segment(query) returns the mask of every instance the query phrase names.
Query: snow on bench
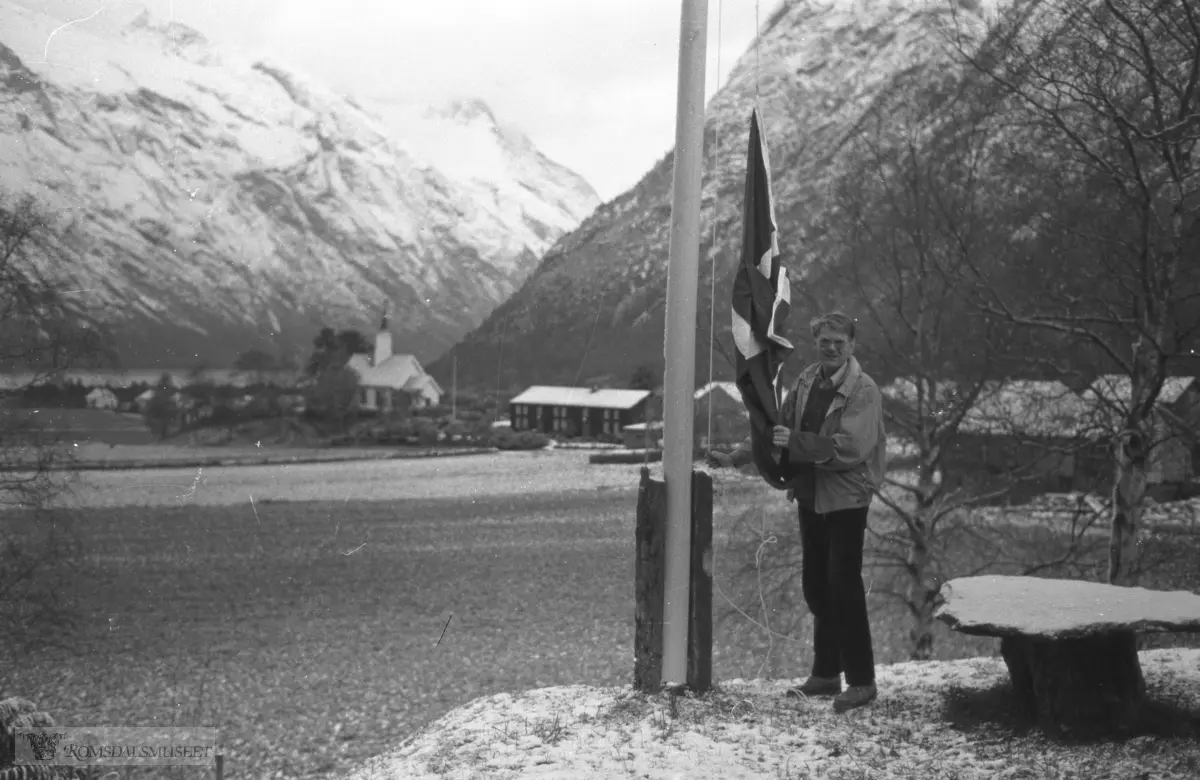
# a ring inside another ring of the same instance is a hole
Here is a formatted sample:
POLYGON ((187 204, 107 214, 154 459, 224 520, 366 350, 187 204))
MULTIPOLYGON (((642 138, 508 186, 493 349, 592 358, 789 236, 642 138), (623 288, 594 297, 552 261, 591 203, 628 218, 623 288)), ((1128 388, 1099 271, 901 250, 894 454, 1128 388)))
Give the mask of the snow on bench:
POLYGON ((1001 650, 1015 690, 1046 730, 1062 736, 1120 731, 1136 725, 1146 688, 1137 655, 1136 636, 1139 632, 1200 632, 1200 595, 1185 591, 1168 592, 1071 580, 995 575, 953 579, 943 584, 937 618, 961 633, 1001 637, 1001 650))

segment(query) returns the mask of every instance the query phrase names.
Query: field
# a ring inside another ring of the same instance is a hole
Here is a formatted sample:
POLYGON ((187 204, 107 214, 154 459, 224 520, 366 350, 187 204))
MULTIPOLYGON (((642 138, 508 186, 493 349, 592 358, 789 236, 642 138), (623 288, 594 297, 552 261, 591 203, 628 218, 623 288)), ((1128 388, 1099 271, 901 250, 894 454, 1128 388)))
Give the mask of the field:
POLYGON ((33 421, 49 433, 54 433, 81 444, 90 443, 105 445, 132 446, 145 445, 154 442, 155 438, 146 425, 141 415, 93 409, 58 408, 31 410, 24 409, 0 410, 0 414, 15 415, 33 421))
MULTIPOLYGON (((452 708, 484 695, 568 684, 625 685, 632 677, 634 518, 638 466, 588 466, 585 452, 539 452, 406 461, 188 470, 88 472, 79 476, 67 501, 46 518, 9 514, 10 527, 27 534, 34 522, 51 523, 79 543, 76 555, 57 570, 59 592, 79 607, 80 623, 54 647, 23 648, 8 642, 0 662, 0 694, 29 697, 68 725, 214 725, 221 728, 227 751, 226 778, 311 778, 339 776, 452 708)), ((726 595, 757 622, 762 619, 752 581, 742 574, 761 545, 765 564, 785 560, 795 543, 794 520, 779 496, 757 482, 722 476, 715 505, 717 613, 732 613, 726 595)), ((808 671, 804 621, 791 636, 769 640, 745 618, 733 613, 714 631, 715 678, 795 677, 808 671)), ((870 596, 877 664, 907 660, 907 622, 896 602, 875 590, 870 596)), ((996 654, 996 641, 958 636, 938 625, 935 655, 944 659, 996 654)), ((773 628, 803 615, 774 601, 773 628)))

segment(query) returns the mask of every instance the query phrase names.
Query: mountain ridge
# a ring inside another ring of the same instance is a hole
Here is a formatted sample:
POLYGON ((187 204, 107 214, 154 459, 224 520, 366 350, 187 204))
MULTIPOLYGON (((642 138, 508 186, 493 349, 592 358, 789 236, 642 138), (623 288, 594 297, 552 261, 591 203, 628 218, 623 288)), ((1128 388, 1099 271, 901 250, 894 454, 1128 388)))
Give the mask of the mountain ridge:
POLYGON ((302 357, 320 325, 373 329, 385 301, 392 305, 396 347, 428 361, 459 338, 523 281, 547 246, 591 211, 600 200, 583 178, 543 156, 518 130, 498 124, 491 109, 480 102, 470 117, 454 115, 466 105, 435 108, 418 117, 358 96, 342 96, 276 60, 210 44, 201 33, 178 23, 158 23, 143 9, 70 25, 13 0, 0 2, 0 80, 12 90, 0 114, 0 186, 11 195, 32 194, 52 220, 51 249, 83 308, 103 313, 126 365, 179 367, 201 361, 226 365, 243 349, 255 347, 302 357), (409 143, 406 137, 457 134, 493 156, 487 176, 440 168, 426 158, 437 151, 429 141, 409 143))
MULTIPOLYGON (((821 214, 831 206, 826 191, 847 164, 844 146, 856 126, 894 92, 945 78, 952 62, 943 31, 952 8, 936 0, 914 3, 891 0, 829 0, 818 2, 787 1, 774 12, 706 108, 701 215, 701 242, 696 373, 698 384, 709 376, 708 301, 715 265, 717 332, 728 330, 729 286, 739 261, 742 199, 750 112, 756 101, 764 118, 781 249, 793 281, 793 299, 810 266, 821 261, 811 250, 821 232, 821 214)), ((668 152, 633 188, 606 203, 551 247, 531 277, 480 326, 428 368, 443 385, 456 357, 460 384, 511 390, 530 384, 562 384, 589 377, 621 383, 642 363, 662 367, 666 271, 670 229, 673 152, 668 152)), ((988 0, 961 11, 981 21, 998 11, 999 2, 988 0)), ((712 366, 714 379, 732 379, 732 367, 717 353, 712 366)), ((797 333, 809 312, 794 307, 789 328, 797 333)))

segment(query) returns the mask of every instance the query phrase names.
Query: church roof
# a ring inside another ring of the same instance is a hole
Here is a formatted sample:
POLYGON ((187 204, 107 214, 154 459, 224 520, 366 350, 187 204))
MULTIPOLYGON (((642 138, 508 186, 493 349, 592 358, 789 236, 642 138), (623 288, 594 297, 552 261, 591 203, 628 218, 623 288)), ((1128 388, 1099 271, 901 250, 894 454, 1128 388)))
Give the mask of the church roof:
POLYGON ((347 365, 359 375, 359 386, 413 391, 434 381, 425 372, 413 355, 392 355, 377 366, 371 366, 371 356, 359 353, 352 356, 347 365))

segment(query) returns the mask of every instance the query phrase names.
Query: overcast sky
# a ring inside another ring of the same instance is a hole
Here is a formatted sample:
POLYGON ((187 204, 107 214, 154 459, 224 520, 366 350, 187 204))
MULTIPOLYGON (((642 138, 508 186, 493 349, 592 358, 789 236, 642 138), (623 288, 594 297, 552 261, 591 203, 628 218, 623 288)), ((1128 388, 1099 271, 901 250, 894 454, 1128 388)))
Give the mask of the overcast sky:
MULTIPOLYGON (((517 126, 548 156, 583 175, 606 201, 631 187, 674 144, 680 0, 144 0, 156 18, 174 18, 201 31, 210 39, 273 55, 336 88, 358 94, 437 102, 472 95, 490 104, 500 121, 517 126)), ((756 0, 709 0, 707 95, 718 87, 718 13, 720 9, 720 84, 752 41, 756 26, 756 0)), ((82 16, 106 3, 126 5, 122 0, 77 0, 82 16)), ((767 19, 779 0, 758 0, 757 17, 767 19)))

